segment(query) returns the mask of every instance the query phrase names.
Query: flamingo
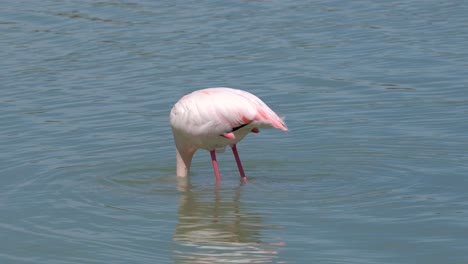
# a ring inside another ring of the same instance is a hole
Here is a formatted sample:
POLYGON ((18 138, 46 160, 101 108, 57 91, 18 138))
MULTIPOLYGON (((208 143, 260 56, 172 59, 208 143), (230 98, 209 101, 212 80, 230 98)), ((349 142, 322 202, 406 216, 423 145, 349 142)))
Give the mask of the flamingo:
POLYGON ((245 173, 237 149, 236 144, 250 132, 258 133, 260 128, 276 128, 286 132, 288 129, 284 121, 259 98, 251 93, 238 89, 223 87, 217 87, 198 90, 184 96, 173 106, 170 115, 170 120, 176 148, 176 176, 185 177, 189 174, 190 167, 194 153, 199 149, 204 149, 210 152, 216 181, 220 182, 220 173, 215 154, 224 152, 226 146, 230 145, 237 164, 241 179, 246 180, 245 173))

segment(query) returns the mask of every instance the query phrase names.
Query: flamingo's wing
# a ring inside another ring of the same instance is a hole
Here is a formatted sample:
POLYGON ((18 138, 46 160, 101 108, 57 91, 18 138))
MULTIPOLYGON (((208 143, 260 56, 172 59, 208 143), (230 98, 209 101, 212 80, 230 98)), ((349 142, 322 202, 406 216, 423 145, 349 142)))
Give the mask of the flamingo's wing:
POLYGON ((176 104, 171 112, 171 123, 174 127, 182 129, 194 136, 212 136, 223 135, 241 128, 248 124, 253 124, 257 127, 275 127, 286 131, 287 128, 282 120, 264 103, 257 97, 247 92, 230 88, 210 88, 196 91, 184 97, 176 104))

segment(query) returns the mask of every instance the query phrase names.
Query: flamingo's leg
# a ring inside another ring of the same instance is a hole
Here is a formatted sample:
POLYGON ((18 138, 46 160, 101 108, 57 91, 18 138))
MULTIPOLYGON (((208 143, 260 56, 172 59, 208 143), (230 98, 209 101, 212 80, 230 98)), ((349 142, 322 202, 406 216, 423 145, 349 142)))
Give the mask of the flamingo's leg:
POLYGON ((210 151, 212 162, 213 167, 215 176, 216 177, 216 181, 219 182, 220 180, 220 174, 218 164, 216 159, 216 155, 215 150, 212 150, 210 151))
POLYGON ((235 158, 240 174, 241 178, 244 180, 246 180, 246 178, 242 164, 240 159, 239 156, 237 149, 236 144, 234 144, 230 147, 232 148, 233 155, 234 153, 235 158))

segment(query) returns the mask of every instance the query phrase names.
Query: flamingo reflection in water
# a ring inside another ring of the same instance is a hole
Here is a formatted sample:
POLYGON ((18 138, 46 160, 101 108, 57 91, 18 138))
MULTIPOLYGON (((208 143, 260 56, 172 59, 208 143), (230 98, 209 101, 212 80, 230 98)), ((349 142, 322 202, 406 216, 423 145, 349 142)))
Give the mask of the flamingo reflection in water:
POLYGON ((174 250, 176 263, 286 263, 279 260, 278 251, 282 249, 284 245, 283 241, 264 242, 263 240, 273 240, 262 235, 262 230, 274 229, 262 223, 261 214, 247 211, 244 204, 240 200, 242 185, 235 189, 220 189, 218 185, 209 191, 203 190, 196 190, 191 186, 189 177, 178 177, 178 188, 181 194, 178 215, 178 223, 173 238, 180 247, 174 250), (221 196, 233 198, 226 199, 221 196))

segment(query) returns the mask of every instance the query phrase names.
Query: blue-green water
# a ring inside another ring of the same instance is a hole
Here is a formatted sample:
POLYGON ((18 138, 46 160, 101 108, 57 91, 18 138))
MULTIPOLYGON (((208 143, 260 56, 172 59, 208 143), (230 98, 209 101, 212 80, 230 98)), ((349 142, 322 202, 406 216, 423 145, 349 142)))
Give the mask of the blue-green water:
POLYGON ((64 0, 27 1, 8 0, 0 2, 0 263, 419 263, 468 263, 468 15, 468 4, 464 1, 179 1, 120 0, 84 1, 64 0), (184 94, 197 89, 216 86, 238 87, 256 94, 287 120, 290 133, 266 129, 257 135, 249 135, 238 147, 250 182, 241 186, 234 159, 228 151, 219 158, 223 182, 216 188, 208 152, 197 152, 189 181, 175 178, 175 154, 168 119, 170 108, 184 94))

